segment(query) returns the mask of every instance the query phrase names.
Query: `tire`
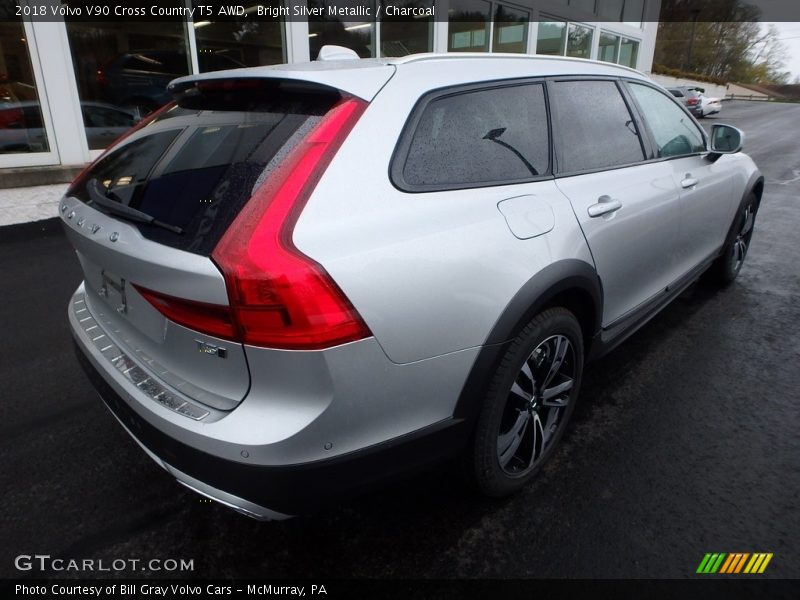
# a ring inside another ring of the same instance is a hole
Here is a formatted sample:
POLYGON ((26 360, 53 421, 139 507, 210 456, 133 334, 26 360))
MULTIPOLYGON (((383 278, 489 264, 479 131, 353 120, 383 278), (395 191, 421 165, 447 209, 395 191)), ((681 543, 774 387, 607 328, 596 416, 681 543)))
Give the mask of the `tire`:
POLYGON ((723 249, 721 254, 712 265, 710 270, 711 280, 721 286, 727 286, 735 280, 739 273, 746 257, 751 241, 758 208, 758 200, 754 193, 750 193, 737 215, 732 229, 734 233, 723 249))
POLYGON ((550 456, 559 441, 574 410, 580 386, 584 359, 583 336, 579 323, 571 312, 561 307, 546 309, 525 325, 509 346, 490 382, 481 407, 472 441, 465 456, 467 473, 480 492, 491 497, 505 497, 519 490, 533 478, 550 456))

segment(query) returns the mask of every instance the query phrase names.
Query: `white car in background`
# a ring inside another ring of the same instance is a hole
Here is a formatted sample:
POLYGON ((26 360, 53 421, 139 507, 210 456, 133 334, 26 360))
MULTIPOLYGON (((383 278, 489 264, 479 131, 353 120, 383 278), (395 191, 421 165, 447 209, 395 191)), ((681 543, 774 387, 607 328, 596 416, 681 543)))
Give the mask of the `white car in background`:
POLYGON ((716 98, 710 98, 705 96, 701 94, 700 97, 701 106, 700 109, 701 117, 705 117, 712 114, 716 114, 720 113, 721 109, 721 103, 720 99, 716 98))

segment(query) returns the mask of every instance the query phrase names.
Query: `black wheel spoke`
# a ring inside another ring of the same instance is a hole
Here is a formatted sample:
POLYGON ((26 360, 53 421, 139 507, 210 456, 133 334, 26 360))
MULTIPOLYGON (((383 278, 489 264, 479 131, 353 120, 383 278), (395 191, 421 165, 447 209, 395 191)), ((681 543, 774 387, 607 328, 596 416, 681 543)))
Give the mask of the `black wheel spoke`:
POLYGON ((533 465, 541 455, 546 442, 545 437, 544 430, 541 419, 538 413, 533 413, 533 421, 532 426, 533 438, 533 442, 531 450, 531 458, 528 465, 533 465))
POLYGON ((542 392, 543 404, 544 406, 553 407, 563 407, 568 403, 569 397, 569 393, 575 382, 571 379, 567 379, 560 383, 546 389, 542 392))
POLYGON ((557 429, 558 421, 560 415, 561 409, 557 407, 552 407, 548 412, 547 417, 544 423, 544 443, 546 444, 557 429))
POLYGON ((570 344, 566 337, 562 336, 556 336, 553 338, 551 362, 549 369, 542 383, 542 389, 546 388, 558 372, 560 369, 567 352, 570 348, 570 344))
POLYGON ((498 441, 498 457, 501 467, 506 468, 515 456, 525 436, 528 432, 531 419, 531 415, 526 411, 520 411, 519 416, 509 431, 499 436, 498 441))
POLYGON ((520 398, 525 402, 530 401, 533 396, 532 392, 528 392, 523 389, 519 384, 520 383, 515 382, 512 386, 511 393, 520 398))

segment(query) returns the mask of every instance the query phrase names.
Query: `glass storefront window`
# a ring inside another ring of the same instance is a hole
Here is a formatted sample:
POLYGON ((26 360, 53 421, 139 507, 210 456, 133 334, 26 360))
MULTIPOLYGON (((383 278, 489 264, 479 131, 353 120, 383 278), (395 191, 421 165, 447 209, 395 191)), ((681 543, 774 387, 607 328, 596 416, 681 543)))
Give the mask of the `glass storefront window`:
POLYGON ((0 23, 0 154, 49 152, 50 148, 41 109, 25 32, 21 19, 15 22, 10 16, 8 21, 0 23))
POLYGON ((554 21, 548 22, 543 21, 538 23, 538 32, 536 53, 548 55, 564 55, 566 36, 566 23, 554 21))
POLYGON ((497 3, 494 15, 492 52, 526 53, 527 45, 528 23, 531 17, 528 12, 508 7, 497 3))
POLYGON ((599 7, 599 15, 603 21, 612 22, 624 22, 630 26, 640 27, 643 19, 644 0, 604 0, 599 7))
MULTIPOLYGON (((225 21, 197 20, 192 24, 195 34, 198 56, 198 67, 201 72, 221 70, 234 68, 276 64, 285 62, 285 47, 283 31, 283 19, 249 19, 245 17, 237 21, 225 21)), ((282 4, 277 0, 267 1, 258 4, 276 9, 282 4)), ((258 5, 245 9, 245 14, 257 11, 258 5)), ((193 6, 204 4, 203 0, 193 0, 193 6)))
POLYGON ((617 55, 620 41, 620 36, 615 35, 605 32, 601 32, 599 42, 598 55, 597 59, 606 62, 615 63, 617 59, 617 55))
POLYGON ((593 31, 591 28, 576 24, 571 23, 569 26, 566 55, 571 57, 584 58, 590 58, 593 31))
POLYGON ((489 50, 490 3, 482 0, 453 0, 450 4, 449 14, 448 51, 455 52, 480 52, 489 50))
POLYGON ((139 22, 125 21, 96 23, 86 22, 66 22, 67 32, 89 148, 93 150, 102 149, 148 113, 169 101, 171 97, 166 88, 171 79, 190 73, 185 24, 181 22, 139 22))
POLYGON ((603 21, 614 22, 618 22, 622 20, 623 5, 625 4, 625 0, 604 0, 600 5, 600 11, 599 15, 603 21))
MULTIPOLYGON (((362 58, 375 57, 375 21, 343 20, 336 17, 327 16, 327 2, 323 0, 308 0, 308 8, 323 9, 325 17, 309 16, 308 22, 309 30, 309 47, 311 60, 315 60, 321 48, 326 45, 335 45, 349 48, 353 50, 362 58)), ((338 0, 337 6, 343 8, 350 8, 354 9, 363 6, 363 2, 359 0, 338 0)))
POLYGON ((623 38, 621 44, 618 63, 622 65, 634 68, 637 66, 639 42, 634 40, 623 38))
POLYGON ((622 21, 629 25, 640 28, 643 20, 644 6, 644 0, 625 0, 622 17, 622 21))
MULTIPOLYGON (((410 18, 406 16, 388 16, 384 14, 381 20, 380 36, 381 56, 403 56, 415 53, 429 52, 433 50, 433 17, 418 17, 410 18)), ((394 6, 413 8, 433 8, 433 0, 407 0, 403 2, 395 2, 394 6)))
POLYGON ((584 12, 594 13, 595 9, 595 0, 569 0, 569 6, 575 8, 584 12))

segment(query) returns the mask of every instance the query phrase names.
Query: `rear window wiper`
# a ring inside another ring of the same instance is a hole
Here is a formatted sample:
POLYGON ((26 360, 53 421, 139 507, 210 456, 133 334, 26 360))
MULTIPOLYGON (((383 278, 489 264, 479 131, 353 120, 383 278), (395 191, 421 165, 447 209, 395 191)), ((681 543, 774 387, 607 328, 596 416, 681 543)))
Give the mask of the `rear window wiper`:
POLYGON ((115 215, 126 218, 129 220, 149 224, 169 230, 177 234, 183 234, 183 228, 163 222, 144 212, 121 203, 112 192, 107 192, 101 184, 96 178, 92 178, 87 182, 86 187, 91 202, 106 211, 115 215))

